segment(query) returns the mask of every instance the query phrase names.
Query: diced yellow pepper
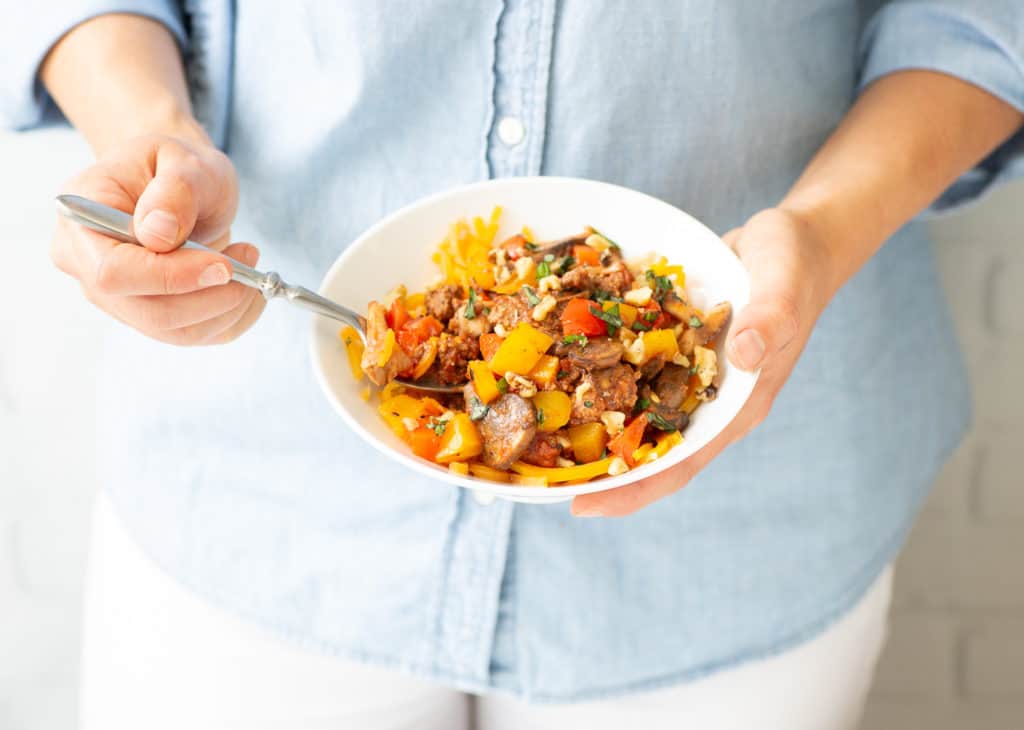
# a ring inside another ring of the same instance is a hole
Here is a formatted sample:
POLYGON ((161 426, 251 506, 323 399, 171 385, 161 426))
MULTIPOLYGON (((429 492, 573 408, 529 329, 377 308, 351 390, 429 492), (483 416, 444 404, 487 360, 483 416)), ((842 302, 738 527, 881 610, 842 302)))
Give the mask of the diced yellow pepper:
POLYGON ((661 354, 670 359, 678 352, 678 343, 673 329, 657 329, 642 333, 647 361, 661 354))
POLYGON ((383 345, 377 358, 377 367, 384 367, 394 352, 396 345, 396 340, 394 330, 388 329, 386 333, 383 345))
POLYGON ((554 341, 550 336, 525 322, 521 322, 504 340, 488 363, 492 371, 499 374, 503 374, 510 371, 517 374, 527 375, 554 341))
POLYGON ((361 366, 361 361, 364 349, 363 341, 357 331, 352 326, 346 326, 340 330, 340 336, 344 344, 351 372, 354 378, 358 381, 362 380, 363 376, 363 372, 361 366))
POLYGON ((537 429, 544 432, 555 432, 569 421, 572 409, 572 401, 566 393, 556 390, 540 391, 531 399, 537 411, 537 429))
POLYGON ((529 372, 526 376, 537 385, 543 388, 548 386, 556 381, 559 367, 559 358, 553 355, 543 355, 529 372))
POLYGON ((404 419, 411 419, 419 421, 425 412, 425 404, 419 399, 403 394, 399 394, 384 400, 378 408, 378 412, 396 435, 403 440, 407 440, 409 431, 406 427, 404 419))
POLYGON ((477 395, 483 403, 487 404, 494 400, 500 396, 500 392, 497 385, 497 381, 491 371, 487 363, 483 361, 470 361, 468 365, 473 385, 477 395))
POLYGON ((568 428, 568 434, 576 461, 584 463, 594 462, 601 459, 607 443, 608 436, 605 426, 599 422, 594 422, 575 426, 568 428))
POLYGON ((557 483, 585 479, 589 479, 607 474, 612 461, 611 457, 594 462, 568 467, 541 467, 520 462, 512 463, 511 470, 524 476, 545 477, 549 483, 557 483))
POLYGON ((638 309, 630 304, 623 303, 618 303, 609 300, 605 300, 602 305, 603 311, 608 311, 613 308, 617 304, 620 318, 626 327, 631 327, 636 320, 638 313, 638 309))
POLYGON ((454 461, 449 464, 449 471, 460 476, 468 476, 470 472, 468 463, 464 462, 454 461))
POLYGON ((669 265, 664 257, 660 257, 650 268, 653 273, 657 276, 676 276, 675 282, 681 286, 685 286, 685 273, 682 265, 669 265))
POLYGON ((438 463, 445 464, 455 461, 466 461, 480 454, 482 450, 482 444, 479 432, 467 413, 459 412, 449 421, 441 438, 441 445, 435 459, 438 463))
POLYGON ((471 462, 469 468, 471 474, 479 478, 497 482, 508 482, 510 477, 509 473, 501 470, 490 467, 481 463, 471 462))
POLYGON ((413 294, 407 296, 404 301, 405 308, 411 314, 415 311, 425 307, 425 294, 421 292, 413 294))
POLYGON ((524 225, 521 230, 521 234, 527 242, 532 243, 535 241, 534 235, 533 231, 529 227, 524 225))
POLYGON ((433 336, 426 341, 426 347, 420 359, 416 364, 413 371, 412 376, 414 380, 422 377, 435 361, 438 353, 439 341, 439 337, 433 336))

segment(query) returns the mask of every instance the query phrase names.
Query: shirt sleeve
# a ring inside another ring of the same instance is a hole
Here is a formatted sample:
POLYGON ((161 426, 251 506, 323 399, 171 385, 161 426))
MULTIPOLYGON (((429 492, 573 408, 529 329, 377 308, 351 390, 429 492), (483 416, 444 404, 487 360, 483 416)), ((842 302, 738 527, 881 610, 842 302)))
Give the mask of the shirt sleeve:
POLYGON ((44 11, 42 4, 13 14, 7 13, 4 23, 0 24, 0 46, 3 50, 4 61, 0 66, 0 127, 21 130, 32 128, 60 116, 39 79, 39 68, 46 55, 57 41, 76 26, 94 17, 109 13, 128 13, 151 18, 163 23, 174 35, 182 49, 186 48, 187 37, 182 12, 176 0, 46 0, 44 11))
MULTIPOLYGON (((946 73, 983 89, 1024 112, 1024 0, 890 0, 869 21, 862 36, 859 91, 878 78, 898 70, 923 69, 946 73)), ((1024 135, 1022 131, 961 177, 932 204, 930 212, 943 212, 972 201, 1004 181, 1024 175, 1024 135)))

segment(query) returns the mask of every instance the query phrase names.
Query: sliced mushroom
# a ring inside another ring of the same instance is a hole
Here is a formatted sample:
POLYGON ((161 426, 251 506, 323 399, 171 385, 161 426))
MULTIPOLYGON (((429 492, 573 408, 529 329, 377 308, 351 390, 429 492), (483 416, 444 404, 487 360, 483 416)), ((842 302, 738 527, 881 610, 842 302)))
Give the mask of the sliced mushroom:
POLYGON ((730 320, 732 312, 731 304, 728 302, 722 302, 714 306, 705 316, 701 327, 696 329, 696 344, 703 346, 715 339, 725 328, 728 324, 730 320))

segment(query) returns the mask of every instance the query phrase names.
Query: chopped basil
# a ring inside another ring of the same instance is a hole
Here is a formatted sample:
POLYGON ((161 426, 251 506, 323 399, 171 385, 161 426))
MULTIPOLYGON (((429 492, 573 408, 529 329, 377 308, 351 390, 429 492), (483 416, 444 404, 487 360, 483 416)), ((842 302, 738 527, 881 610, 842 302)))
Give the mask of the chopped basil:
POLYGON ((541 279, 551 275, 550 263, 546 260, 541 262, 537 265, 536 272, 538 279, 541 279))
POLYGON ((527 241, 524 244, 525 249, 532 252, 539 250, 539 246, 537 244, 527 241))
POLYGON ((522 290, 530 306, 535 306, 540 303, 540 299, 531 287, 527 286, 523 286, 522 290))
POLYGON ((572 374, 568 371, 564 370, 559 370, 556 375, 556 379, 562 379, 570 376, 572 374))
POLYGON ((703 327, 703 323, 696 315, 692 315, 689 320, 689 326, 693 328, 699 328, 703 327))
POLYGON ((550 254, 547 254, 543 257, 543 261, 549 263, 554 262, 555 258, 554 254, 548 253, 550 254))
POLYGON ((692 376, 693 375, 697 373, 697 369, 696 365, 690 367, 689 372, 692 376))
POLYGON ((624 301, 621 297, 615 295, 611 292, 599 289, 593 291, 592 297, 597 301, 611 301, 620 303, 624 301))
POLYGON ((352 341, 353 341, 351 335, 346 335, 344 338, 344 343, 346 346, 351 345, 352 341))
POLYGON ((584 402, 584 406, 587 408, 592 408, 594 404, 592 401, 587 400, 585 401, 584 402))
POLYGON ((504 393, 508 393, 509 385, 506 379, 503 377, 496 381, 496 385, 499 392, 504 393))
POLYGON ((464 312, 465 319, 474 319, 476 316, 476 310, 475 306, 477 299, 476 290, 472 286, 469 290, 468 300, 464 312))
POLYGON ((654 427, 660 430, 668 432, 672 432, 677 430, 676 426, 669 422, 661 415, 654 411, 648 411, 647 416, 648 422, 654 427))
POLYGON ((432 419, 427 425, 427 427, 434 431, 437 436, 443 435, 447 427, 448 420, 436 419, 432 419))
POLYGON ((657 320, 660 313, 656 310, 652 310, 644 313, 643 318, 645 322, 651 323, 657 320))
POLYGON ((601 460, 607 458, 608 454, 608 452, 607 448, 603 448, 601 456, 601 460))
POLYGON ((650 287, 654 290, 653 297, 659 303, 663 301, 666 294, 672 290, 672 283, 667 276, 656 276, 653 271, 649 269, 644 273, 650 287))
POLYGON ((491 308, 488 306, 484 306, 481 310, 482 314, 486 316, 490 314, 491 308))
POLYGON ((563 336, 563 344, 570 345, 575 343, 579 344, 581 348, 585 348, 589 341, 585 334, 571 334, 563 336))
POLYGON ((560 274, 564 274, 568 272, 571 267, 575 264, 575 260, 572 255, 564 257, 560 263, 558 270, 560 274))
POLYGON ((639 320, 636 320, 631 327, 632 330, 639 332, 644 332, 649 331, 653 328, 651 326, 639 320))
POLYGON ((633 410, 636 411, 642 411, 649 407, 651 403, 650 399, 646 398, 639 398, 636 403, 633 410))
POLYGON ((490 410, 486 404, 484 404, 475 394, 468 397, 467 402, 470 418, 474 421, 478 421, 484 418, 490 410))
POLYGON ((536 416, 536 420, 538 424, 543 424, 545 420, 544 410, 538 407, 536 416))
POLYGON ((589 307, 590 313, 607 324, 608 334, 614 337, 620 327, 624 326, 621 318, 618 303, 614 303, 607 311, 594 306, 589 307))

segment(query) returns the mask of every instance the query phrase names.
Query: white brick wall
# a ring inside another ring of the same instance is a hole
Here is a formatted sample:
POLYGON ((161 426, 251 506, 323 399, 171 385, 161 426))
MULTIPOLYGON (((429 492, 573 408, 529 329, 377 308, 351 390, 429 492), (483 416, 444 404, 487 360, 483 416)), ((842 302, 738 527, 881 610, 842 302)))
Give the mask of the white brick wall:
MULTIPOLYGON (((935 224, 941 263, 968 357, 977 406, 975 431, 946 468, 898 566, 891 638, 881 665, 864 724, 865 730, 924 728, 936 730, 1012 730, 1024 727, 1024 448, 1024 184, 1002 192, 969 213, 935 224)), ((99 315, 81 303, 75 284, 53 271, 45 254, 52 218, 50 200, 58 182, 87 161, 87 151, 68 133, 50 132, 19 137, 0 135, 0 201, 0 239, 4 247, 6 282, 0 289, 0 730, 64 730, 74 727, 79 613, 88 506, 95 489, 91 451, 92 389, 99 315)))
POLYGON ((973 432, 945 469, 897 566, 891 639, 883 656, 864 723, 864 730, 924 728, 931 730, 1018 730, 1024 727, 1024 212, 1024 184, 1002 190, 969 212, 936 223, 933 228, 938 243, 939 261, 967 356, 976 409, 973 432))

